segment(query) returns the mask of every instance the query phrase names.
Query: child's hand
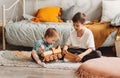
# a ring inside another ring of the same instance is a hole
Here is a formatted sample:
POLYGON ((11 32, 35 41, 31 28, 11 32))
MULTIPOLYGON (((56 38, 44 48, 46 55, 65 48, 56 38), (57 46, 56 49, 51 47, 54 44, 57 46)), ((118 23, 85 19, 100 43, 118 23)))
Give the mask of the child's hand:
POLYGON ((67 52, 68 46, 65 45, 63 49, 63 54, 66 54, 68 51, 67 52))
POLYGON ((84 56, 83 54, 79 54, 76 58, 75 60, 76 62, 80 62, 84 56))
POLYGON ((44 45, 41 45, 39 49, 40 49, 41 52, 44 52, 44 45))
POLYGON ((65 45, 63 49, 63 51, 67 51, 68 48, 69 47, 65 45))
POLYGON ((64 51, 61 53, 65 54, 69 51, 65 50, 62 50, 64 51))

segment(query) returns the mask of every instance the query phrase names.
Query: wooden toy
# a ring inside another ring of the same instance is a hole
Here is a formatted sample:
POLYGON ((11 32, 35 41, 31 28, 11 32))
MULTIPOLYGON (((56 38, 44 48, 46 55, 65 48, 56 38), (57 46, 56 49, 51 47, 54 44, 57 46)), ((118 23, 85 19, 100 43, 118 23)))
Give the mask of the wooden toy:
POLYGON ((41 55, 43 58, 43 60, 41 61, 45 62, 56 61, 61 58, 62 58, 62 54, 61 47, 59 46, 55 48, 50 49, 52 50, 46 51, 41 53, 41 55))
POLYGON ((70 61, 73 62, 77 62, 75 60, 77 56, 78 55, 68 52, 66 52, 64 58, 65 58, 70 61))

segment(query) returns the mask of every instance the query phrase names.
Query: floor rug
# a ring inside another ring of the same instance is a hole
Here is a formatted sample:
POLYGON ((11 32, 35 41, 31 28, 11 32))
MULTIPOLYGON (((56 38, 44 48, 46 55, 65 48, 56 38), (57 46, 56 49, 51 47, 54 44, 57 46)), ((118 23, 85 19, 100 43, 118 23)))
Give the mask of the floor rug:
MULTIPOLYGON (((41 67, 41 66, 37 64, 32 60, 31 56, 31 52, 29 51, 0 51, 0 66, 14 66, 18 67, 16 66, 27 67, 38 67, 36 68, 40 67, 41 67)), ((80 63, 75 63, 67 62, 63 62, 62 60, 57 62, 46 63, 46 68, 50 68, 65 69, 76 69, 82 64, 80 63)))

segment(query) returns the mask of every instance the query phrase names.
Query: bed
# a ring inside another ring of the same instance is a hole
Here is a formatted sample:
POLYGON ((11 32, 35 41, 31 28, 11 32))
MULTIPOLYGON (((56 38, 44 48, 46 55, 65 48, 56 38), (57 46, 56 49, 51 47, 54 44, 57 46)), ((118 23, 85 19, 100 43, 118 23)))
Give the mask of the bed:
POLYGON ((8 43, 9 41, 9 43, 14 45, 25 46, 30 47, 34 46, 35 42, 43 37, 45 32, 47 28, 52 27, 56 29, 59 33, 60 34, 60 38, 54 46, 59 45, 63 46, 67 39, 71 30, 73 29, 72 24, 68 23, 57 23, 51 22, 35 23, 28 20, 22 20, 22 21, 10 24, 9 25, 5 27, 6 33, 6 38, 8 43))
MULTIPOLYGON (((60 35, 60 40, 53 46, 59 45, 63 46, 67 40, 67 39, 69 35, 69 34, 73 29, 72 23, 60 22, 37 22, 39 23, 32 22, 29 20, 24 20, 26 19, 16 22, 7 24, 6 21, 6 14, 5 16, 6 9, 7 11, 16 5, 17 5, 17 3, 21 0, 16 0, 18 1, 15 1, 11 7, 7 9, 5 7, 5 5, 3 5, 3 47, 4 51, 6 49, 5 42, 6 41, 11 44, 14 45, 19 46, 32 47, 35 43, 38 40, 43 37, 43 36, 45 32, 48 27, 52 27, 56 28, 60 35)), ((91 29, 94 35, 95 40, 96 48, 100 47, 109 46, 114 46, 114 42, 118 31, 118 28, 116 27, 110 27, 110 23, 91 22, 86 24, 89 29, 91 29), (103 36, 102 38, 100 37, 103 36), (107 29, 107 33, 106 31, 107 29)), ((25 1, 27 0, 22 0, 23 12, 23 17, 25 14, 25 1)))

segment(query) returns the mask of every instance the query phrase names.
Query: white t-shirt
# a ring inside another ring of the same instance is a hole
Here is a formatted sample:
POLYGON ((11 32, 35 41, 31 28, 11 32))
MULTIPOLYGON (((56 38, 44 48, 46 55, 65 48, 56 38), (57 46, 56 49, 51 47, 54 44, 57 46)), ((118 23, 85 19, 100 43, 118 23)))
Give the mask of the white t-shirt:
POLYGON ((77 33, 74 29, 70 34, 70 35, 66 44, 71 46, 72 47, 83 48, 87 49, 88 48, 93 48, 91 49, 95 50, 94 38, 92 32, 92 31, 87 28, 85 28, 85 30, 82 36, 81 37, 77 37, 77 33))

